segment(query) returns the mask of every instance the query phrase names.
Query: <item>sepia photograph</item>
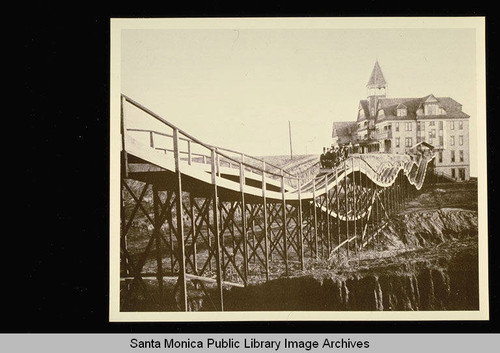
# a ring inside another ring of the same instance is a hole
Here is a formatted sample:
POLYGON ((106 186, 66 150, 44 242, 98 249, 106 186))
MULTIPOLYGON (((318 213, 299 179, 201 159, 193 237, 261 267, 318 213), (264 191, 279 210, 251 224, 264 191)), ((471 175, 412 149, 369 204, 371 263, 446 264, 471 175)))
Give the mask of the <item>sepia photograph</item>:
POLYGON ((488 256, 486 158, 486 94, 484 17, 396 17, 338 18, 229 18, 111 19, 110 86, 110 321, 395 320, 488 320, 488 256))

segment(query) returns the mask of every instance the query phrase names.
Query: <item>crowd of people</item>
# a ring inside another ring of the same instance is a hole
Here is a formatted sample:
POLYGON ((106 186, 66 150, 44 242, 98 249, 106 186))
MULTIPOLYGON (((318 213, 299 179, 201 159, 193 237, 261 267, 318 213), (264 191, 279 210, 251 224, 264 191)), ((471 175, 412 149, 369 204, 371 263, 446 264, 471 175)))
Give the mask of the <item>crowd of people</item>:
POLYGON ((343 161, 348 158, 349 153, 349 149, 344 146, 328 148, 324 147, 323 152, 320 156, 320 160, 321 168, 334 168, 340 164, 343 161))

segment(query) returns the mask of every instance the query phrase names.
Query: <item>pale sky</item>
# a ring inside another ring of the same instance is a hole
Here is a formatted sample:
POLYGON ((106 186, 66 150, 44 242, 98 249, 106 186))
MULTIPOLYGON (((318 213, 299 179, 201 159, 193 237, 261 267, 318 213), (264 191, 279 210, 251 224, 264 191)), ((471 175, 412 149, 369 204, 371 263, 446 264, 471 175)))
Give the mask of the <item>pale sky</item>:
MULTIPOLYGON (((292 124, 293 154, 318 153, 331 143, 331 126, 334 121, 352 121, 356 119, 359 100, 366 99, 366 84, 377 58, 388 83, 388 97, 420 97, 430 94, 451 97, 463 105, 463 111, 470 115, 471 162, 475 161, 476 145, 476 35, 474 29, 337 29, 333 28, 297 29, 243 29, 235 28, 205 29, 125 29, 121 31, 121 91, 184 130, 203 141, 258 156, 289 154, 288 121, 292 124)), ((474 162, 471 167, 471 175, 477 176, 474 162)), ((141 122, 134 122, 133 126, 140 127, 141 122)))

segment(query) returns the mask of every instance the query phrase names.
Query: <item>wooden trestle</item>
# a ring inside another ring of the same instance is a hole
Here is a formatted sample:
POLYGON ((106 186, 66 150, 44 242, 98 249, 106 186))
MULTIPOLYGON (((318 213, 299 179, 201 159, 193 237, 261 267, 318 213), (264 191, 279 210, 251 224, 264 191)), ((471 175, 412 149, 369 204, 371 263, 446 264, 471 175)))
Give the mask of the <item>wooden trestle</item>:
POLYGON ((316 261, 327 261, 340 256, 352 257, 368 244, 380 242, 380 231, 389 221, 390 215, 403 209, 407 199, 421 187, 429 159, 417 161, 399 157, 374 167, 364 155, 353 155, 328 172, 313 171, 316 176, 306 182, 303 175, 294 174, 244 154, 203 143, 126 96, 122 96, 121 221, 120 247, 121 251, 121 311, 149 310, 182 311, 195 310, 199 295, 204 296, 204 310, 224 311, 224 288, 234 286, 244 287, 259 280, 269 280, 307 269, 316 261), (166 130, 127 128, 125 104, 160 123, 166 130), (149 144, 144 144, 131 137, 131 133, 147 135, 149 144), (167 143, 161 146, 157 139, 160 135, 167 143), (145 310, 140 301, 151 303, 145 310), (195 153, 195 147, 205 151, 195 153))

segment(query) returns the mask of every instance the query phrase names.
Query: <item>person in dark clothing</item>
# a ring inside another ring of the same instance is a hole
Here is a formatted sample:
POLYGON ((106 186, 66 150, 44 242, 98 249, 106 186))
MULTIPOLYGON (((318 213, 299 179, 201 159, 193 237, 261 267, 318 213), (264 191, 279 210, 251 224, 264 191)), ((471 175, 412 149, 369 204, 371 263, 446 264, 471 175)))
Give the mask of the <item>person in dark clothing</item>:
POLYGON ((326 163, 325 167, 328 168, 332 168, 333 164, 333 160, 332 151, 333 150, 329 149, 326 154, 326 163))
POLYGON ((342 160, 344 155, 343 151, 343 147, 339 147, 337 151, 337 166, 342 160))
POLYGON ((331 153, 332 159, 331 168, 332 166, 332 168, 336 166, 337 161, 338 157, 338 154, 336 150, 334 149, 333 148, 331 153))
POLYGON ((320 160, 321 168, 326 168, 326 149, 324 146, 323 151, 323 152, 320 156, 320 160))

